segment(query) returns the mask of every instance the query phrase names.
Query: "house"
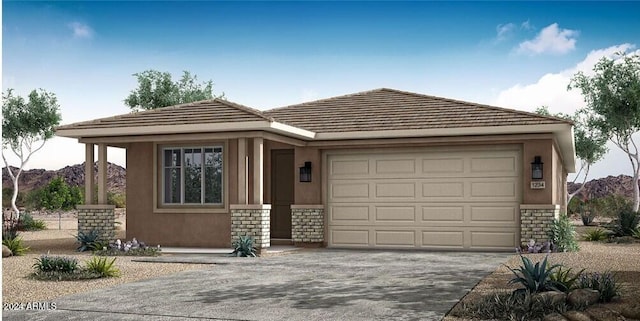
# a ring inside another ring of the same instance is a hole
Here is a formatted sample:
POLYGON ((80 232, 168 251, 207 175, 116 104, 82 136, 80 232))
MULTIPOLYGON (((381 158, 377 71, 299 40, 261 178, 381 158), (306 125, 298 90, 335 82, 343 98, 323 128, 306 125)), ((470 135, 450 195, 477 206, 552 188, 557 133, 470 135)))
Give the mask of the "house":
MULTIPOLYGON (((92 196, 79 209, 79 230, 100 229, 106 237, 112 236, 113 208, 106 204, 106 168, 107 146, 126 149, 127 187, 127 235, 155 244, 190 247, 229 247, 233 239, 241 235, 252 235, 261 249, 278 242, 292 242, 298 246, 323 246, 341 248, 405 248, 459 250, 511 250, 530 239, 545 240, 550 223, 566 205, 566 176, 575 171, 575 152, 571 122, 557 118, 479 104, 383 88, 264 111, 260 111, 221 99, 197 102, 61 126, 55 131, 58 136, 75 138, 86 146, 86 164, 93 164, 95 145, 98 150, 98 203, 91 205, 92 196)), ((86 195, 94 195, 93 180, 89 174, 86 186, 86 195)))

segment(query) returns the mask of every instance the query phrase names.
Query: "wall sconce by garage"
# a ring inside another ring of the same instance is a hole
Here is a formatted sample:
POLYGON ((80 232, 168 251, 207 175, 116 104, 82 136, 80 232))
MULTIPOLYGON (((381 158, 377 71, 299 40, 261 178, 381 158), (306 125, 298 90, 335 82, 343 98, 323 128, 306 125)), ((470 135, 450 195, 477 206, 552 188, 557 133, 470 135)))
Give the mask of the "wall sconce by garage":
POLYGON ((311 162, 308 161, 304 163, 304 166, 299 168, 299 173, 300 179, 299 177, 300 182, 310 182, 312 181, 311 162))
POLYGON ((540 156, 536 156, 535 155, 534 160, 531 164, 531 175, 532 179, 539 179, 539 180, 543 179, 543 163, 540 156))

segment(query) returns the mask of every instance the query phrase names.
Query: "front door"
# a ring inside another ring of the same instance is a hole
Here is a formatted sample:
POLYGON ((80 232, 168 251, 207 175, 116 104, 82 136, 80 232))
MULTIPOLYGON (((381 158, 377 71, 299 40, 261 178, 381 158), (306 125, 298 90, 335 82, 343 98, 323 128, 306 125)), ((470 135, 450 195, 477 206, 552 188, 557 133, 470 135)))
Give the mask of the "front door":
POLYGON ((278 239, 291 239, 291 205, 294 201, 294 150, 271 150, 271 219, 270 223, 271 227, 271 238, 278 239))

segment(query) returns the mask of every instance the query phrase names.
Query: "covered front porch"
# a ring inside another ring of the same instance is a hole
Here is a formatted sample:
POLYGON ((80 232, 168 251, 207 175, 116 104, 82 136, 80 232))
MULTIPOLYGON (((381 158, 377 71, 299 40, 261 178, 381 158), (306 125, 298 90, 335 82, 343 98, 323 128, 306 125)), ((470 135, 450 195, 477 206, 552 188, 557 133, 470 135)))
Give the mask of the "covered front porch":
MULTIPOLYGON (((95 183, 92 175, 86 175, 85 185, 86 201, 79 209, 79 231, 86 233, 96 228, 104 239, 112 240, 114 236, 114 206, 107 204, 107 147, 126 148, 127 188, 126 239, 135 237, 149 244, 159 244, 164 247, 229 248, 234 239, 245 235, 253 237, 257 248, 266 249, 274 243, 279 245, 322 246, 324 241, 324 207, 321 200, 320 149, 305 147, 302 140, 260 131, 244 132, 168 135, 80 138, 86 149, 86 164, 93 164, 96 146, 98 151, 98 179, 95 183), (187 166, 197 150, 205 156, 205 151, 215 150, 221 163, 214 169, 220 173, 219 198, 215 203, 204 202, 211 177, 202 174, 202 201, 199 205, 186 200, 190 198, 184 180, 171 186, 168 176, 169 168, 179 168, 173 172, 185 176, 188 170, 187 166)), ((93 166, 86 165, 86 173, 94 172, 93 166)))

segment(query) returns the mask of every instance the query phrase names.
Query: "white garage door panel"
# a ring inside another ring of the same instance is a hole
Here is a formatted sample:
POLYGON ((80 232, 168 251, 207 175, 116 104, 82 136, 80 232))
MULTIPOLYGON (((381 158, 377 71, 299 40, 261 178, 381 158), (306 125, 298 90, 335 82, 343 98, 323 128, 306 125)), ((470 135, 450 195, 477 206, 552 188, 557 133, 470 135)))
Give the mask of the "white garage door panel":
POLYGON ((375 230, 375 246, 380 247, 388 246, 397 247, 415 247, 416 243, 416 231, 400 230, 375 230))
POLYGON ((391 222, 392 221, 399 222, 416 223, 415 207, 411 206, 375 206, 375 221, 391 222))
POLYGON ((422 209, 422 220, 429 224, 432 224, 436 222, 456 222, 463 223, 464 219, 464 206, 456 206, 452 205, 448 206, 436 205, 425 205, 421 207, 422 209))
POLYGON ((398 159, 394 160, 378 160, 375 162, 376 166, 376 174, 389 174, 408 173, 412 174, 415 173, 416 166, 415 165, 415 159, 398 159))
POLYGON ((471 232, 471 248, 498 248, 505 249, 503 248, 512 249, 515 247, 516 237, 517 237, 515 232, 471 232), (507 246, 511 243, 511 247, 507 246))
POLYGON ((351 223, 349 221, 363 221, 367 223, 370 221, 369 212, 369 206, 355 205, 353 206, 331 206, 329 209, 329 218, 330 222, 337 222, 342 221, 345 223, 351 223))
POLYGON ((444 230, 440 231, 422 231, 422 247, 431 247, 435 248, 439 247, 454 248, 463 249, 464 239, 464 231, 449 231, 444 230))
POLYGON ((499 222, 508 223, 514 226, 517 224, 516 220, 518 219, 517 214, 517 208, 513 206, 506 206, 502 207, 494 206, 471 206, 471 216, 470 218, 472 222, 486 222, 497 223, 499 222))
POLYGON ((379 199, 390 198, 407 198, 414 199, 416 196, 416 187, 414 182, 408 182, 404 183, 396 182, 375 182, 375 198, 379 199))
POLYGON ((369 246, 369 230, 348 229, 342 230, 337 229, 330 231, 330 242, 337 246, 350 246, 365 247, 369 246))
POLYGON ((497 249, 510 250, 516 245, 519 237, 519 206, 521 198, 521 162, 519 149, 504 147, 477 147, 472 150, 456 149, 442 150, 430 149, 398 150, 393 152, 345 153, 328 154, 327 159, 328 172, 327 183, 328 234, 329 246, 338 247, 432 248, 439 249, 493 250, 497 249))

